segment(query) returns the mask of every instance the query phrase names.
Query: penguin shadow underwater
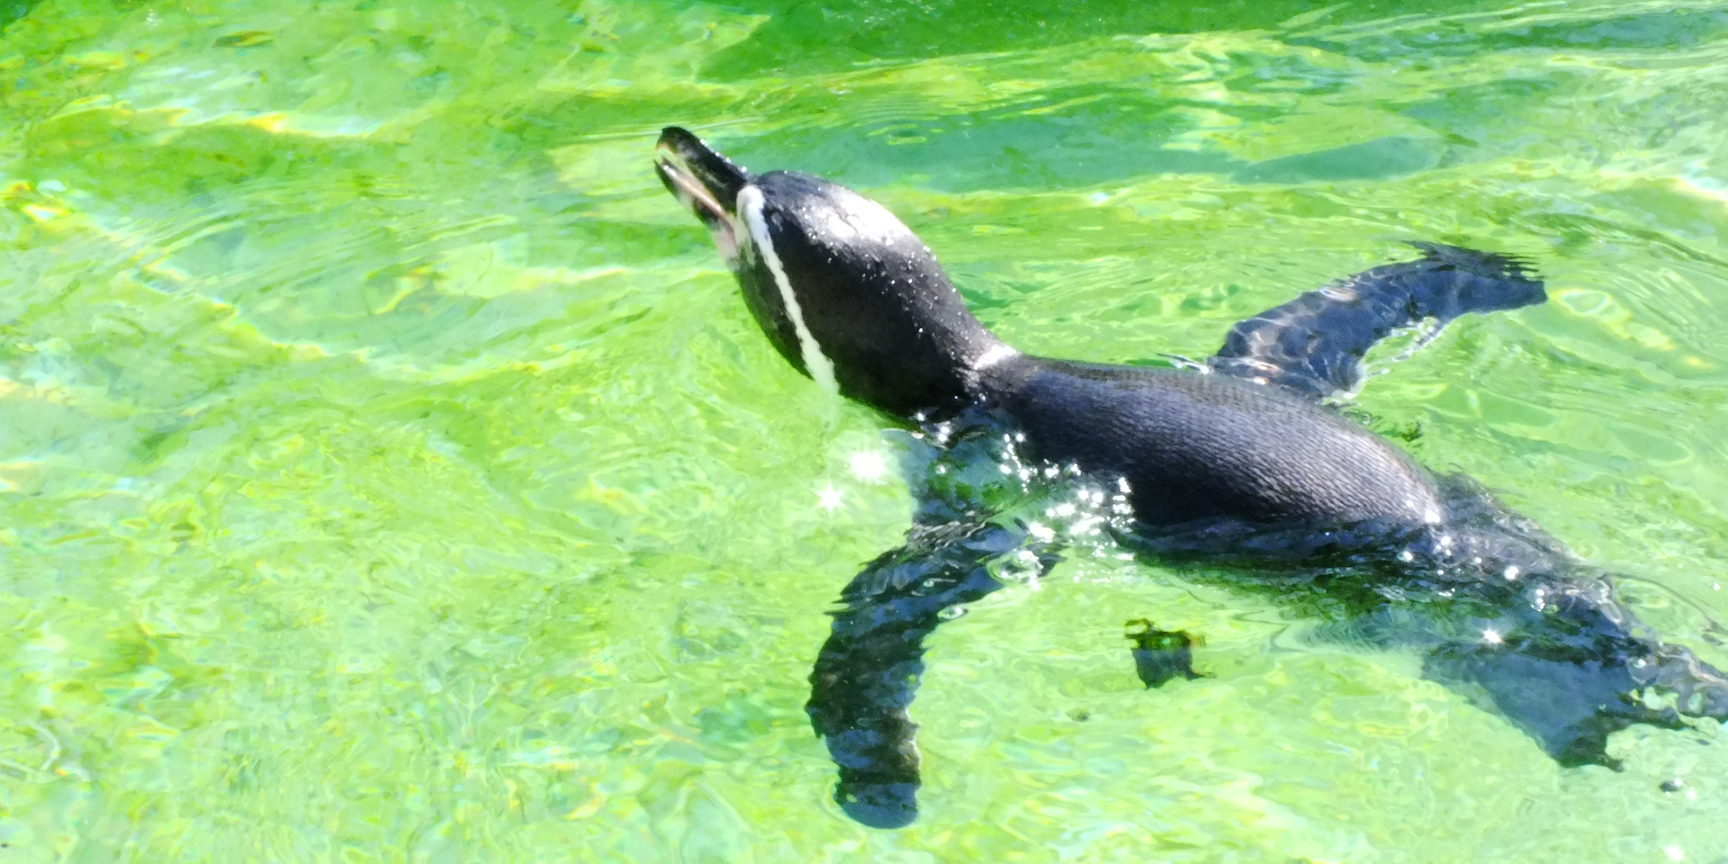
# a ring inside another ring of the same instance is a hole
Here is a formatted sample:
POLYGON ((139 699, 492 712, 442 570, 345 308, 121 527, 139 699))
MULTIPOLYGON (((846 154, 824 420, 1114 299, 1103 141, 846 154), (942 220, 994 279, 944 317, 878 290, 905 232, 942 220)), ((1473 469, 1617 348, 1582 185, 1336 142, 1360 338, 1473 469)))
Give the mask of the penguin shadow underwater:
MULTIPOLYGON (((1462 314, 1514 309, 1546 301, 1543 285, 1520 259, 1432 243, 1413 243, 1420 257, 1355 274, 1235 324, 1214 356, 1187 369, 1111 366, 1028 356, 1003 343, 974 318, 929 249, 885 208, 839 185, 797 172, 751 173, 675 126, 660 137, 656 169, 664 184, 710 231, 756 321, 781 355, 816 382, 891 416, 920 443, 907 469, 917 505, 905 543, 873 560, 845 586, 810 679, 808 714, 839 770, 834 799, 851 818, 874 828, 902 827, 917 819, 920 760, 909 712, 923 669, 923 640, 954 612, 1020 578, 1036 578, 1060 560, 1067 540, 1029 518, 1028 507, 1061 491, 1091 505, 1082 522, 1148 562, 1275 599, 1320 623, 1318 634, 1351 644, 1416 652, 1425 675, 1508 719, 1562 766, 1620 766, 1606 751, 1608 736, 1637 723, 1676 729, 1728 719, 1728 678, 1682 647, 1666 644, 1617 602, 1611 580, 1463 475, 1435 475, 1322 400, 1356 390, 1367 350, 1394 331, 1428 322, 1430 335, 1462 314)), ((1137 619, 1125 630, 1138 676, 1151 688, 1192 677, 1196 637, 1137 619)))

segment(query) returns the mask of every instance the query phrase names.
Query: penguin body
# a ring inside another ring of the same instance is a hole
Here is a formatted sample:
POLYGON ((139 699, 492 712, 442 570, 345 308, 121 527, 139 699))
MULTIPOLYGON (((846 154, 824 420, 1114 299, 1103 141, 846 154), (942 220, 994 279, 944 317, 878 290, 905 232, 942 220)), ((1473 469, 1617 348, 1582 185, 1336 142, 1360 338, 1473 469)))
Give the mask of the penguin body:
MULTIPOLYGON (((1136 520, 1154 526, 1225 517, 1252 523, 1334 523, 1375 519, 1420 524, 1439 522, 1445 514, 1429 475, 1396 447, 1339 415, 1297 388, 1256 382, 1233 367, 1203 372, 1091 364, 1026 356, 1002 342, 973 316, 930 250, 886 209, 851 190, 810 175, 780 171, 751 176, 683 130, 670 129, 661 137, 659 171, 668 188, 710 226, 740 283, 746 304, 770 340, 793 365, 819 382, 905 421, 937 418, 980 406, 998 411, 1021 433, 1032 457, 1127 484, 1136 520)), ((1248 372, 1263 361, 1248 357, 1248 372)))
POLYGON ((1107 366, 1019 357, 1005 361, 982 377, 986 399, 997 402, 1026 437, 1026 456, 1124 480, 1136 520, 1152 526, 1221 518, 1268 524, 1302 522, 1335 523, 1380 519, 1418 524, 1440 522, 1444 508, 1427 473, 1391 444, 1321 406, 1271 388, 1227 376, 1150 368, 1107 366))

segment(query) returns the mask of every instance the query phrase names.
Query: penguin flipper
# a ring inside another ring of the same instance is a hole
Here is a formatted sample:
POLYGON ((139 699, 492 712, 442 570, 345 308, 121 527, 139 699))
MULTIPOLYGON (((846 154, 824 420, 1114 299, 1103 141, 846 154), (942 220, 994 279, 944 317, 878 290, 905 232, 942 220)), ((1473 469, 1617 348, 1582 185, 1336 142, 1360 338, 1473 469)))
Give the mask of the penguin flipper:
POLYGON ((1465 313, 1513 309, 1546 301, 1543 284, 1520 258, 1433 243, 1411 242, 1424 256, 1417 260, 1383 265, 1345 278, 1233 325, 1219 351, 1206 361, 1212 371, 1266 384, 1274 384, 1316 399, 1353 391, 1362 379, 1362 359, 1371 346, 1395 330, 1432 318, 1440 326, 1465 313))
MULTIPOLYGON (((1002 587, 987 565, 1022 546, 1026 531, 993 523, 916 524, 904 545, 874 559, 842 592, 840 609, 834 613, 831 634, 821 649, 810 678, 812 693, 806 708, 816 733, 823 738, 840 774, 834 798, 852 819, 875 828, 902 828, 916 819, 920 759, 915 740, 917 726, 907 714, 924 668, 922 640, 958 605, 974 602, 1002 587)), ((1033 550, 1042 569, 1054 562, 1053 552, 1033 550)))

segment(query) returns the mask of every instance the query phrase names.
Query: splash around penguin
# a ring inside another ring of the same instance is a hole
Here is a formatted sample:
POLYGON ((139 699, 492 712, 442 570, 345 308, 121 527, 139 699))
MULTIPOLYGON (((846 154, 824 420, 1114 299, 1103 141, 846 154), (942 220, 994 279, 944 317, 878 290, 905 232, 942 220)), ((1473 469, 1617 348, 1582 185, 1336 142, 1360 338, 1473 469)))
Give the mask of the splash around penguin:
MULTIPOLYGON (((659 139, 656 170, 667 188, 710 230, 756 321, 783 357, 818 383, 909 424, 943 419, 963 430, 952 449, 1008 436, 1020 443, 1017 458, 1073 470, 1120 492, 1132 519, 1119 539, 1162 564, 1221 564, 1261 575, 1273 594, 1294 582, 1329 590, 1328 612, 1352 628, 1351 639, 1424 652, 1424 673, 1513 721, 1560 763, 1616 765, 1605 750, 1608 734, 1638 722, 1677 728, 1689 717, 1728 719, 1728 680, 1685 650, 1648 637, 1616 603, 1609 582, 1464 477, 1435 477, 1390 443, 1336 413, 1321 400, 1361 384, 1361 359, 1374 343, 1400 327, 1544 302, 1544 287, 1518 258, 1419 242, 1420 259, 1372 268, 1235 324, 1201 371, 1099 365, 1027 356, 998 339, 973 316, 930 250, 882 205, 816 176, 786 171, 752 174, 675 126, 659 139), (1646 707, 1645 691, 1675 696, 1669 708, 1646 707)), ((922 641, 950 609, 1001 588, 989 567, 1011 553, 1051 567, 1061 548, 975 502, 949 500, 926 486, 905 545, 871 562, 848 586, 814 671, 808 713, 839 768, 836 799, 849 815, 868 826, 901 827, 916 819, 920 762, 908 710, 922 669, 922 641)))

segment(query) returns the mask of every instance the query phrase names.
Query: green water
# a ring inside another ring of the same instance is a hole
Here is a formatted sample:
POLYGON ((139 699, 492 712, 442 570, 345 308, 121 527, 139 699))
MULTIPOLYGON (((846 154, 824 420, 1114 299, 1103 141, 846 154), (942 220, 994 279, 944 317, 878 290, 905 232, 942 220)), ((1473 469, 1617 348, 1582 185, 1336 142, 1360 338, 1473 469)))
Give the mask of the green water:
POLYGON ((0 844, 0 861, 1194 862, 1728 861, 1728 736, 1634 728, 1613 740, 1627 770, 1560 769, 1508 723, 1420 676, 1420 659, 1316 644, 1290 612, 1110 555, 1072 557, 1042 583, 997 593, 934 634, 915 716, 925 763, 924 818, 898 833, 859 828, 829 800, 834 768, 803 714, 807 676, 840 585, 905 531, 912 503, 900 479, 863 470, 905 449, 878 415, 827 396, 783 362, 755 328, 705 234, 652 177, 652 142, 662 124, 688 124, 752 168, 799 167, 858 187, 892 207, 933 246, 984 321, 1025 351, 1116 363, 1210 354, 1231 322, 1343 274, 1410 254, 1400 239, 1442 240, 1531 256, 1550 280, 1547 306, 1466 320, 1365 388, 1358 407, 1430 466, 1471 472, 1593 561, 1637 577, 1623 586, 1641 617, 1723 666, 1712 621, 1728 611, 1728 4, 1600 2, 1219 5, 848 0, 725 5, 475 0, 0 0, 0 844), (1146 692, 1136 680, 1121 626, 1141 616, 1206 637, 1195 665, 1213 677, 1146 692))

